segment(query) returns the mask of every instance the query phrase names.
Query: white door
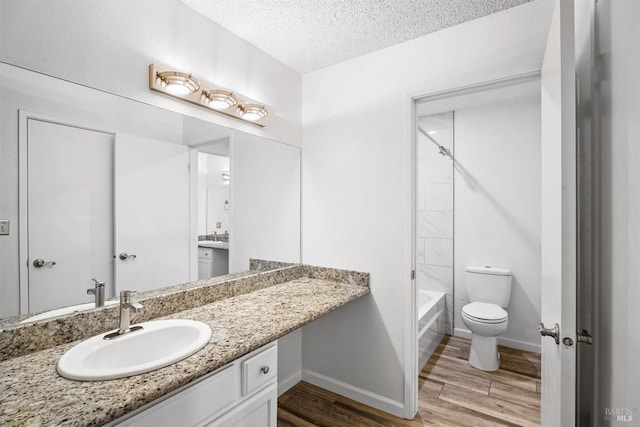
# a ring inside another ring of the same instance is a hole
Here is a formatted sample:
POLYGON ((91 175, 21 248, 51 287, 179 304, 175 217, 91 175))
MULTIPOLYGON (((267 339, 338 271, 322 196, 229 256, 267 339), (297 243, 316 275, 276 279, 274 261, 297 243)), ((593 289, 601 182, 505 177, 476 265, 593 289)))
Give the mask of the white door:
POLYGON ((559 324, 559 345, 550 337, 542 337, 542 426, 573 426, 575 422, 575 403, 576 279, 576 130, 574 36, 574 6, 572 0, 563 0, 556 3, 542 69, 541 81, 542 89, 542 147, 541 151, 542 171, 542 247, 541 320, 548 329, 559 324), (568 346, 563 343, 564 338, 570 339, 573 344, 568 346))
POLYGON ((112 196, 113 135, 79 128, 32 119, 27 120, 28 141, 27 145, 28 215, 28 312, 37 312, 92 301, 93 297, 87 295, 86 290, 93 287, 92 277, 106 282, 107 296, 113 291, 113 227, 112 196))
POLYGON ((190 281, 190 225, 189 148, 181 145, 117 133, 115 153, 115 253, 117 291, 126 290, 147 290, 174 284, 184 283, 190 281))

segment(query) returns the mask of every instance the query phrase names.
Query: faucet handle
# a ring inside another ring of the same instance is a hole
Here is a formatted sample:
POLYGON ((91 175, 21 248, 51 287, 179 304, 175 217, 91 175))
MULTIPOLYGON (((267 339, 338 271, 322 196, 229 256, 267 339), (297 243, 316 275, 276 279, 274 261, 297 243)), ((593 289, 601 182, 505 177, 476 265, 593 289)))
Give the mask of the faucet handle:
POLYGON ((131 299, 131 295, 135 293, 136 293, 136 291, 128 290, 122 290, 124 291, 120 291, 120 297, 121 303, 129 303, 131 299))
POLYGON ((94 282, 96 287, 103 287, 105 286, 105 282, 104 281, 100 281, 94 278, 90 279, 94 282))

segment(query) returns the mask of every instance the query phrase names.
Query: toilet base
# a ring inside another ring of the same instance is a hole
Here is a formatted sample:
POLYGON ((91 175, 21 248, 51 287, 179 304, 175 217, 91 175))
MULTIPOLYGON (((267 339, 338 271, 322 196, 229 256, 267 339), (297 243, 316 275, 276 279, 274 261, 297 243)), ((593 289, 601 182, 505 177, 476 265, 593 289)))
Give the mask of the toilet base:
POLYGON ((472 336, 470 351, 468 361, 475 368, 486 371, 494 371, 498 369, 500 364, 500 356, 497 350, 497 341, 496 337, 480 336, 474 333, 472 336))

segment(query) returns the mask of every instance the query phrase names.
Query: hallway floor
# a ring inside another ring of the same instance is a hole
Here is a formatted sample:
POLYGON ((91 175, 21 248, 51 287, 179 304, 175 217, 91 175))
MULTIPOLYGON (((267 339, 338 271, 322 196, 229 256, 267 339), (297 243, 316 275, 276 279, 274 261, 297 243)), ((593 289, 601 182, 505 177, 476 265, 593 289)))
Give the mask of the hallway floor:
POLYGON ((540 426, 540 355, 523 351, 500 347, 501 361, 500 369, 494 372, 484 372, 471 367, 467 362, 470 340, 454 337, 445 337, 420 374, 419 387, 419 412, 413 420, 403 420, 304 382, 299 383, 280 397, 278 411, 278 427, 297 426, 325 426, 329 427, 348 426, 507 426, 540 426))

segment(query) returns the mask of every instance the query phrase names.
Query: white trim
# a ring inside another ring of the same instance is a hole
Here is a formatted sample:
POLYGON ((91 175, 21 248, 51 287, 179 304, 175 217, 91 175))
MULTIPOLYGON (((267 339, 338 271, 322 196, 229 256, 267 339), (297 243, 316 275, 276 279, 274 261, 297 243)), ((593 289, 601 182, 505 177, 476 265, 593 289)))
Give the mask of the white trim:
POLYGON ((190 215, 189 222, 189 235, 191 240, 192 240, 189 251, 189 258, 190 262, 189 273, 190 281, 196 281, 199 279, 198 274, 198 216, 198 169, 199 165, 197 148, 191 148, 189 155, 189 183, 190 187, 189 196, 190 197, 189 204, 190 215))
POLYGON ((534 71, 505 77, 452 88, 429 93, 420 92, 416 91, 412 98, 415 101, 423 102, 428 101, 433 101, 470 94, 489 89, 496 89, 538 80, 540 80, 541 70, 534 71))
POLYGON ((297 384, 302 380, 302 370, 298 370, 291 375, 285 379, 278 379, 278 397, 279 397, 297 384))
POLYGON ((416 272, 416 255, 415 251, 416 245, 416 179, 417 175, 416 166, 417 157, 416 126, 415 120, 416 112, 416 103, 411 96, 405 94, 405 115, 406 119, 405 130, 404 169, 409 172, 405 174, 405 182, 404 186, 405 198, 408 202, 408 208, 405 214, 404 227, 404 233, 405 256, 403 262, 405 266, 403 273, 404 282, 409 284, 404 291, 405 316, 404 321, 404 366, 404 411, 403 418, 408 419, 414 419, 418 409, 418 378, 419 374, 418 365, 419 361, 418 354, 418 324, 416 279, 411 277, 411 271, 416 272))
POLYGON ((351 399, 380 410, 391 414, 398 417, 403 418, 405 413, 405 408, 402 402, 399 402, 363 389, 326 376, 310 370, 303 369, 302 374, 302 380, 309 383, 351 399))
MULTIPOLYGON (((502 337, 497 337, 498 346, 499 345, 510 348, 540 354, 541 352, 541 345, 508 338, 502 337)), ((454 328, 454 336, 463 338, 467 339, 471 339, 472 334, 469 330, 462 328, 454 328)))

